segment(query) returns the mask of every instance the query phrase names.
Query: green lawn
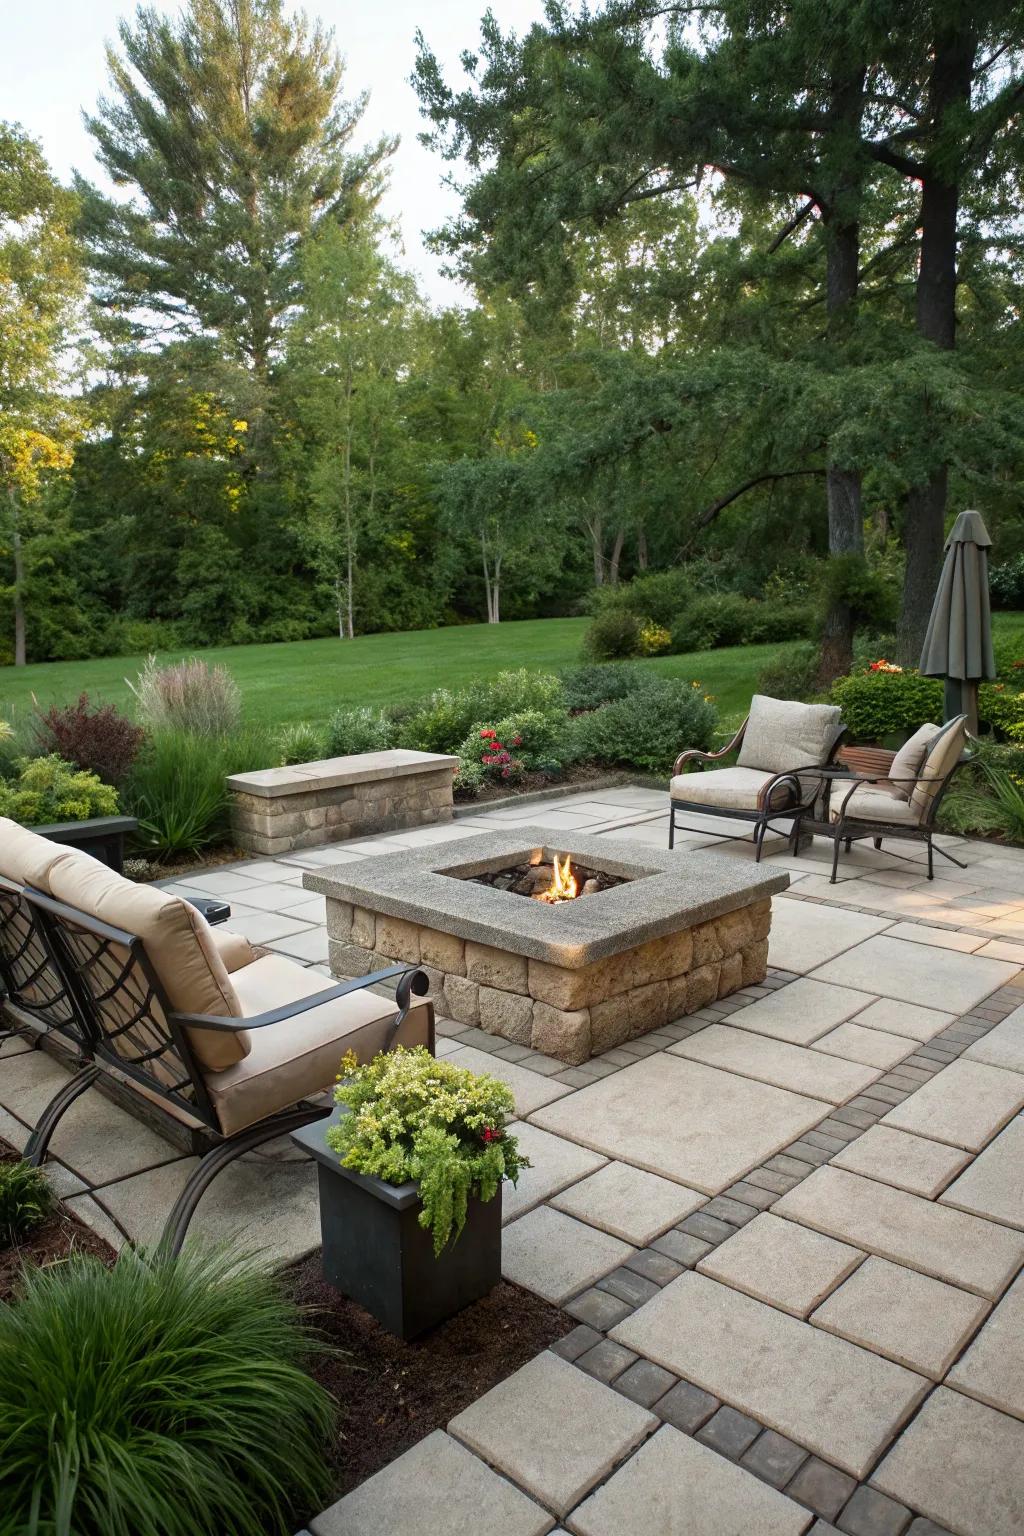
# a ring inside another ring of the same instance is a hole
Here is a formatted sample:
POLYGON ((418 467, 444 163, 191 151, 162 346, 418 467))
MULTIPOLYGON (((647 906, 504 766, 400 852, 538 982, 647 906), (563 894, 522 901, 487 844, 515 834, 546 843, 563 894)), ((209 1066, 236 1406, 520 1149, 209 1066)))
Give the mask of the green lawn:
MULTIPOLYGON (((225 663, 242 689, 247 719, 275 724, 324 719, 337 708, 412 699, 440 686, 455 686, 514 667, 553 671, 578 662, 586 619, 552 619, 361 637, 349 642, 331 638, 300 642, 211 649, 200 653, 210 662, 225 663)), ((124 678, 136 676, 145 658, 134 656, 0 669, 0 710, 11 716, 31 709, 33 695, 42 705, 72 701, 84 690, 94 699, 128 705, 131 697, 124 678)), ((645 664, 663 674, 699 680, 715 698, 725 726, 737 722, 745 712, 760 669, 786 646, 760 645, 660 658, 645 664)), ((1024 614, 997 614, 996 635, 1024 642, 1024 614)))

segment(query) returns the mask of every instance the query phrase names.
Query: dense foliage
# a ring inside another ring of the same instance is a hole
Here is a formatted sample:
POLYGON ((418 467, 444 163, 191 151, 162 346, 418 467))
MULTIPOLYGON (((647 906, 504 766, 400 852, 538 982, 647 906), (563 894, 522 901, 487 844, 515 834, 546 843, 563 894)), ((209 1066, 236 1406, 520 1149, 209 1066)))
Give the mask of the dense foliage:
POLYGON ((397 1186, 412 1180, 418 1183, 423 1205, 418 1221, 433 1234, 435 1253, 439 1255, 451 1238, 457 1239, 465 1224, 470 1195, 485 1201, 492 1199, 505 1179, 515 1182, 521 1169, 530 1165, 503 1126, 516 1112, 511 1089, 494 1077, 476 1074, 434 1057, 424 1047, 383 1052, 361 1067, 351 1052, 342 1063, 343 1078, 335 1092, 336 1101, 348 1111, 325 1135, 345 1166, 397 1186))
POLYGON ((90 818, 117 814, 119 807, 118 793, 112 786, 102 783, 96 774, 82 771, 55 754, 22 761, 17 777, 12 780, 0 780, 0 814, 28 826, 86 820, 90 818))
POLYGON ((266 1266, 191 1247, 178 1260, 142 1257, 125 1248, 112 1272, 95 1259, 81 1257, 26 1273, 18 1301, 0 1310, 0 1533, 17 1536, 29 1531, 101 1536, 285 1536, 296 1527, 295 1500, 312 1507, 328 1491, 324 1448, 332 1418, 331 1400, 302 1367, 316 1342, 266 1266))
POLYGON ((138 755, 145 737, 145 729, 109 704, 91 707, 87 693, 82 693, 76 703, 62 707, 52 706, 44 712, 39 710, 35 724, 35 733, 38 744, 44 754, 55 754, 81 769, 95 774, 106 783, 118 786, 124 783, 138 755))
POLYGON ((0 1160, 0 1248, 9 1246, 28 1234, 46 1220, 54 1204, 52 1188, 43 1169, 30 1166, 25 1160, 0 1160))

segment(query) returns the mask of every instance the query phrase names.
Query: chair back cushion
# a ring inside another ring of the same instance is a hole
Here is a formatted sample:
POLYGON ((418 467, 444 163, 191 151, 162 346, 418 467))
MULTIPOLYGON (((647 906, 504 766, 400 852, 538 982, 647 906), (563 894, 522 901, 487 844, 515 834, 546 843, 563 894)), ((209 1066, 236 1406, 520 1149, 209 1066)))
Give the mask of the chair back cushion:
POLYGON ((50 840, 7 818, 0 817, 0 874, 17 884, 29 886, 49 895, 48 875, 50 868, 70 851, 67 846, 50 840))
POLYGON ((943 727, 927 722, 920 727, 896 753, 888 769, 892 784, 892 791, 902 799, 909 800, 916 786, 909 782, 919 776, 927 754, 936 737, 941 733, 943 727))
MULTIPOLYGON (((172 1007, 184 1012, 241 1017, 242 1008, 204 916, 184 900, 153 886, 133 883, 83 852, 65 850, 65 856, 54 863, 47 874, 52 897, 98 920, 138 936, 172 1007)), ((243 1058, 249 1051, 247 1034, 192 1030, 189 1040, 202 1067, 219 1071, 243 1058)))
POLYGON ((841 728, 841 713, 838 706, 784 701, 754 694, 737 761, 739 765, 774 773, 826 764, 841 728))
POLYGON ((949 722, 933 739, 924 761, 919 782, 914 786, 911 796, 911 805, 923 815, 962 755, 965 746, 967 717, 961 714, 949 722))

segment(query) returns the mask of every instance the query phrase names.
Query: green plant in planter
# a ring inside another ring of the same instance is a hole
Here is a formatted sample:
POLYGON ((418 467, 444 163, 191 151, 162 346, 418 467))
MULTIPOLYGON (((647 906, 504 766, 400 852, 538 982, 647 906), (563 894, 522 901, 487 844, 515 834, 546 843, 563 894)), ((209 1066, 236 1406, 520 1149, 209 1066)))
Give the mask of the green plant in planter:
POLYGON ((492 1199, 505 1179, 515 1183, 521 1169, 530 1165, 503 1127, 515 1109, 512 1091, 500 1081, 436 1059, 423 1047, 383 1052, 361 1067, 352 1052, 345 1057, 335 1100, 351 1111, 326 1133, 327 1141, 346 1167, 396 1186, 412 1181, 418 1183, 423 1205, 419 1220, 433 1235, 435 1255, 440 1253, 453 1235, 457 1238, 465 1225, 469 1195, 474 1194, 484 1201, 492 1199))
POLYGON ((119 806, 117 791, 111 786, 103 784, 97 775, 77 769, 55 754, 43 757, 19 760, 19 778, 13 782, 0 782, 0 814, 28 826, 83 820, 117 814, 119 806))
POLYGON ((265 1264, 191 1246, 178 1259, 147 1258, 125 1249, 112 1271, 90 1257, 28 1272, 20 1298, 0 1310, 0 1532, 21 1536, 284 1536, 296 1529, 299 1500, 306 1509, 329 1491, 324 1453, 333 1419, 330 1397, 304 1369, 315 1340, 265 1264))
POLYGON ((23 1160, 0 1162, 0 1248, 7 1247, 41 1225, 53 1208, 53 1193, 48 1180, 42 1169, 31 1166, 23 1160))

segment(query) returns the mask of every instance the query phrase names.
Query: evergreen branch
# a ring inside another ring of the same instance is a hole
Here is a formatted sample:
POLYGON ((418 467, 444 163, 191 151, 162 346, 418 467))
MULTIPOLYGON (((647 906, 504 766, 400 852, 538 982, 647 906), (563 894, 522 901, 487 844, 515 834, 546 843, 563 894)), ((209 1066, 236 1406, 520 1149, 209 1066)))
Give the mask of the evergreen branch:
POLYGON ((726 508, 749 491, 762 484, 800 476, 822 476, 826 471, 822 468, 805 468, 787 471, 767 472, 753 477, 725 495, 716 499, 697 516, 697 527, 706 527, 726 508))
POLYGON ((817 205, 817 201, 813 197, 808 200, 786 224, 768 247, 767 254, 772 256, 779 249, 789 236, 795 232, 817 205))

